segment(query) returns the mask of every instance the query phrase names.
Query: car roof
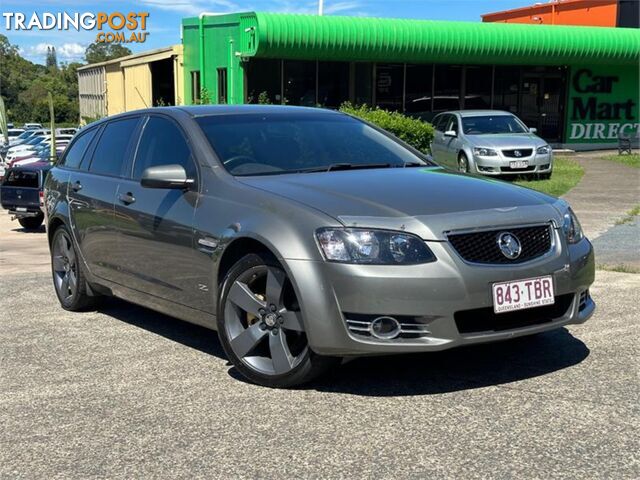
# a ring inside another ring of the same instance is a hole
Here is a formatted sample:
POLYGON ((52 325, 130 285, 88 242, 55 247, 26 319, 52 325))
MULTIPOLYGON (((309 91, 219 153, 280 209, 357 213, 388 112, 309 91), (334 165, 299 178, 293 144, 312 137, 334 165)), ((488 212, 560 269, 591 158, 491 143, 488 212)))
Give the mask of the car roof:
POLYGON ((449 114, 456 114, 462 117, 487 116, 488 115, 508 115, 513 116, 514 114, 510 112, 501 110, 492 110, 487 109, 483 110, 458 110, 443 112, 449 114))

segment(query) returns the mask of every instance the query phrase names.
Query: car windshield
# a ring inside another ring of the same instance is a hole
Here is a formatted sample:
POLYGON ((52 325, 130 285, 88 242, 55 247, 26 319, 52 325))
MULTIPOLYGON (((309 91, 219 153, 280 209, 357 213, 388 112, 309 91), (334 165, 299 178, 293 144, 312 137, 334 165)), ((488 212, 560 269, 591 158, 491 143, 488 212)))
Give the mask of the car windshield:
POLYGON ((526 133, 527 129, 514 115, 487 115, 485 116, 476 116, 462 117, 462 126, 464 134, 471 135, 498 134, 521 133, 526 133))
POLYGON ((41 136, 37 136, 31 139, 26 142, 27 145, 36 145, 42 142, 45 138, 46 137, 41 136))
POLYGON ((217 115, 201 116, 196 119, 225 168, 233 175, 241 176, 279 174, 292 172, 329 170, 343 168, 354 168, 399 167, 410 165, 432 165, 423 158, 377 130, 349 116, 330 113, 304 114, 261 113, 257 114, 217 115))

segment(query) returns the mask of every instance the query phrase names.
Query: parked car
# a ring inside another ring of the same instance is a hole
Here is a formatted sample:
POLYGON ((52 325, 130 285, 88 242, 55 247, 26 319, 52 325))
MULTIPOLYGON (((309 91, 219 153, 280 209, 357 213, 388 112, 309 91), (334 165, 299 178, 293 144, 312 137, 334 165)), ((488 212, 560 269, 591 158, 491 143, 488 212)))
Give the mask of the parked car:
POLYGON ((545 179, 551 177, 553 166, 553 156, 551 147, 542 139, 535 135, 535 129, 527 128, 525 124, 514 115, 508 112, 489 110, 449 111, 438 115, 433 120, 435 131, 431 149, 434 160, 441 165, 464 172, 469 172, 492 176, 505 175, 534 175, 545 179))
POLYGON ((47 172, 51 169, 51 165, 40 163, 22 167, 9 168, 0 186, 0 202, 3 208, 8 210, 13 219, 18 219, 20 225, 27 229, 37 229, 42 225, 44 218, 41 202, 43 185, 47 172))
POLYGON ((241 374, 258 384, 281 387, 302 383, 338 364, 341 357, 431 351, 528 335, 586 321, 596 308, 588 290, 594 279, 594 251, 566 201, 511 184, 445 170, 388 133, 352 117, 333 111, 295 107, 246 105, 153 108, 119 115, 98 121, 80 131, 46 180, 45 201, 54 288, 64 310, 86 309, 98 294, 110 294, 216 330, 226 354, 241 374))
MULTIPOLYGON (((25 142, 25 143, 9 148, 4 160, 10 163, 17 158, 24 156, 26 152, 33 152, 39 146, 50 146, 51 136, 49 133, 44 135, 34 135, 32 139, 25 142)), ((56 137, 56 143, 62 143, 70 141, 73 137, 72 135, 61 135, 56 137)))
POLYGON ((73 127, 65 127, 63 128, 57 128, 56 131, 56 135, 69 135, 73 136, 77 133, 78 129, 73 127))
POLYGON ((42 129, 43 127, 44 126, 40 123, 25 123, 23 127, 26 129, 42 129))
MULTIPOLYGON (((9 128, 7 128, 7 135, 9 142, 9 144, 20 136, 24 131, 23 129, 9 128)), ((2 139, 4 145, 4 138, 2 135, 2 139)))

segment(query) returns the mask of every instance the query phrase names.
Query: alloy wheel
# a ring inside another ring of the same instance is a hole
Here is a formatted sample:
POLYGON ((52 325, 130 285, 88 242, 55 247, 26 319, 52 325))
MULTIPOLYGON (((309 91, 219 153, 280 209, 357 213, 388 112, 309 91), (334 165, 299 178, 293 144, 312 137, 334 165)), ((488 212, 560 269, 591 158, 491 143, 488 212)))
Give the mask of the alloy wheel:
POLYGON ((237 358, 253 369, 265 375, 281 375, 289 373, 299 365, 308 353, 308 346, 300 311, 291 283, 283 270, 274 266, 261 265, 243 272, 232 284, 226 297, 224 311, 225 327, 230 346, 237 358))
POLYGON ((53 247, 53 262, 54 284, 60 298, 65 302, 70 302, 77 292, 78 286, 78 270, 77 257, 72 243, 70 238, 66 232, 61 232, 56 238, 53 247))
POLYGON ((459 171, 463 173, 468 173, 469 170, 468 161, 465 155, 463 154, 459 156, 458 163, 459 171))

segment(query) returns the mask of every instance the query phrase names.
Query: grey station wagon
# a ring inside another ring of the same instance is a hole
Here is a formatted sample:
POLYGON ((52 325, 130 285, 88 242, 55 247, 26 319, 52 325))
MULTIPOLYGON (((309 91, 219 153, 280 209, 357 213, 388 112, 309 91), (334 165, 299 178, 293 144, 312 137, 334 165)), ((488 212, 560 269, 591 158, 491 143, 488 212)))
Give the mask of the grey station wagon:
POLYGON ((316 109, 274 106, 203 106, 159 108, 131 112, 101 120, 81 130, 47 178, 44 200, 54 286, 63 309, 86 309, 99 295, 112 295, 218 331, 221 344, 234 366, 252 382, 281 388, 306 382, 340 362, 343 357, 432 351, 526 335, 586 321, 596 308, 588 290, 594 279, 594 258, 591 246, 567 202, 520 187, 444 169, 382 130, 344 114, 316 109))

